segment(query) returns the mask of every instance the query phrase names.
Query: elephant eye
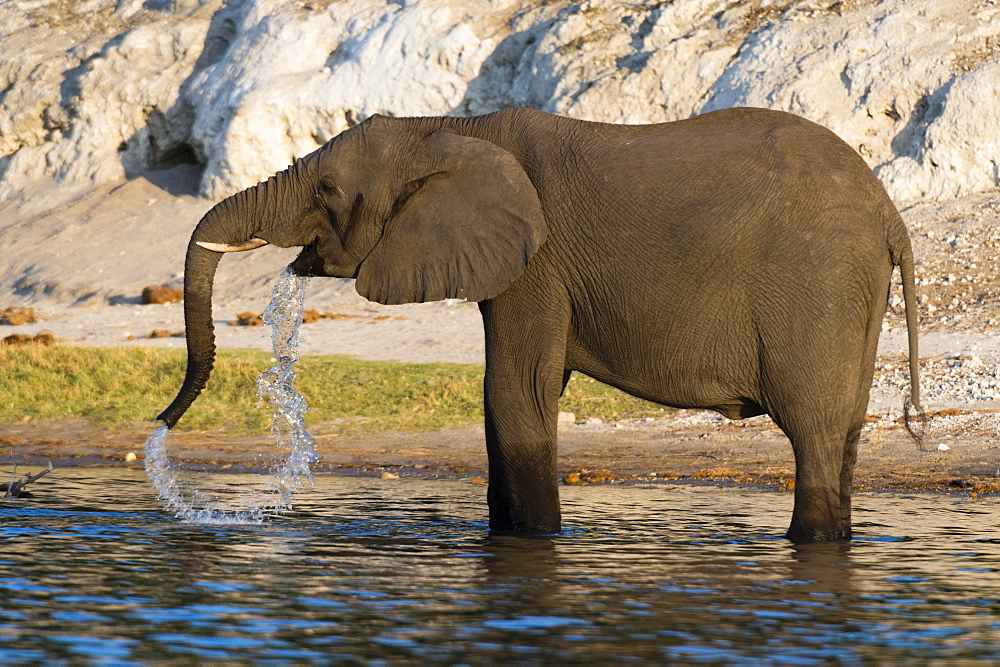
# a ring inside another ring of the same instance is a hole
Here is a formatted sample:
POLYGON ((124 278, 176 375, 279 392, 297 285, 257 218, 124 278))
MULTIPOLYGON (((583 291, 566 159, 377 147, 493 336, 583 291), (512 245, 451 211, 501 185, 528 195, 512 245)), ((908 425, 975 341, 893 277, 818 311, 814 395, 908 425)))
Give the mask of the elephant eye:
POLYGON ((325 180, 319 182, 317 189, 317 194, 324 196, 331 196, 338 193, 339 189, 333 182, 325 180))

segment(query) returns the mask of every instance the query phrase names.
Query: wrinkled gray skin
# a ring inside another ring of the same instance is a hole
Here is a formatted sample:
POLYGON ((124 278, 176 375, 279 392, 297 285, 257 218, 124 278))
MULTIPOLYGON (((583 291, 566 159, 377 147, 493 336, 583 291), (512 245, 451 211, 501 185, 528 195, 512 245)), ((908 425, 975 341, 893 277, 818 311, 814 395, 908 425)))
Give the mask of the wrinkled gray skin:
POLYGON ((732 419, 769 414, 791 440, 796 460, 795 504, 788 537, 795 541, 848 539, 851 534, 851 483, 893 266, 901 266, 910 343, 913 402, 919 411, 912 252, 906 229, 897 211, 863 160, 834 134, 795 115, 756 109, 731 109, 668 124, 632 126, 577 121, 529 109, 510 109, 475 118, 370 118, 266 181, 221 202, 205 215, 191 237, 185 267, 185 310, 189 368, 179 396, 158 418, 173 426, 203 388, 213 365, 212 284, 220 253, 202 246, 233 251, 262 243, 304 247, 293 266, 297 274, 355 278, 358 293, 384 305, 455 298, 478 301, 486 330, 485 400, 490 530, 552 533, 561 529, 556 468, 557 401, 573 369, 637 396, 669 406, 712 409, 732 419))

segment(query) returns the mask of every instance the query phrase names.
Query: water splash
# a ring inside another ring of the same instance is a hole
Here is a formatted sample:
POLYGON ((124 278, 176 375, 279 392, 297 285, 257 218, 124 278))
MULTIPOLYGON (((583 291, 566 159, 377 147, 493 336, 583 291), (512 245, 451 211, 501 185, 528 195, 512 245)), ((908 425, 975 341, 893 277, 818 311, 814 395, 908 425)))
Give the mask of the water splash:
POLYGON ((316 461, 315 442, 305 429, 304 414, 309 410, 305 398, 292 386, 296 375, 294 365, 298 359, 298 331, 301 324, 307 279, 293 274, 290 265, 278 279, 263 318, 272 328, 272 343, 276 364, 258 377, 258 410, 268 402, 274 410, 271 429, 280 463, 269 465, 264 474, 231 476, 220 488, 217 478, 213 489, 198 485, 197 475, 186 473, 182 476, 179 470, 167 457, 166 446, 169 429, 164 423, 151 435, 145 445, 145 469, 159 497, 168 509, 182 520, 202 524, 229 524, 260 523, 276 512, 290 509, 293 496, 306 482, 313 483, 309 465, 316 461))
POLYGON ((167 458, 166 445, 169 429, 164 423, 145 442, 145 470, 159 498, 178 518, 191 523, 223 525, 261 523, 265 521, 267 514, 277 509, 262 493, 259 486, 243 483, 234 488, 199 488, 196 480, 186 476, 181 478, 179 469, 167 458))
POLYGON ((258 377, 259 408, 267 400, 274 408, 271 430, 279 449, 288 453, 284 463, 276 472, 274 482, 276 491, 290 502, 292 494, 301 488, 304 481, 313 482, 309 465, 317 460, 314 438, 305 430, 304 415, 309 409, 305 399, 292 385, 296 376, 294 365, 298 359, 298 334, 302 319, 307 278, 294 275, 290 265, 276 283, 270 303, 263 315, 263 320, 272 326, 272 346, 277 363, 258 377))

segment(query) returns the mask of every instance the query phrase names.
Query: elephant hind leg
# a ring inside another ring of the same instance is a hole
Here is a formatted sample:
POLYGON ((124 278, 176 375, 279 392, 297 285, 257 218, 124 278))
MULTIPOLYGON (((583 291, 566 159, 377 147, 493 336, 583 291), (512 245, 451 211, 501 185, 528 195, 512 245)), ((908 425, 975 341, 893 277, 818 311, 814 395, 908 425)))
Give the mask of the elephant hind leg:
POLYGON ((765 397, 769 413, 792 443, 796 469, 793 516, 786 537, 795 542, 846 540, 851 538, 851 487, 859 440, 867 403, 867 391, 857 391, 857 374, 855 365, 831 363, 825 366, 826 373, 809 372, 810 366, 804 364, 799 367, 802 372, 771 376, 782 378, 784 383, 772 382, 770 386, 778 390, 765 397))
POLYGON ((786 536, 794 542, 845 540, 851 539, 851 487, 861 429, 861 419, 852 424, 845 424, 843 418, 830 420, 823 425, 814 420, 808 425, 799 425, 786 419, 777 420, 792 442, 796 464, 795 496, 792 520, 786 536))
POLYGON ((801 321, 786 331, 775 334, 761 350, 761 382, 763 403, 774 420, 791 441, 796 463, 795 500, 792 519, 786 537, 796 542, 851 539, 851 486, 861 430, 864 423, 873 369, 878 322, 861 323, 853 303, 844 308, 832 308, 814 320, 801 321))

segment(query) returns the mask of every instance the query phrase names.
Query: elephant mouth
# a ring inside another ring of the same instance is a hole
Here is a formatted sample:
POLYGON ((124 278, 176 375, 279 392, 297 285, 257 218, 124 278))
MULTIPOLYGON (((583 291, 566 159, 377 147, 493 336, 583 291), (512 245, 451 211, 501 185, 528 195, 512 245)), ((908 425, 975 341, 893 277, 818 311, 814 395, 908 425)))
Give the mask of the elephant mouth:
POLYGON ((327 264, 323 257, 320 253, 318 247, 318 241, 314 241, 304 247, 292 264, 292 269, 294 274, 305 277, 338 277, 328 270, 327 264))
POLYGON ((295 275, 306 277, 317 276, 322 268, 322 260, 314 247, 315 243, 303 247, 303 248, 291 265, 292 270, 295 275))
POLYGON ((325 244, 324 238, 317 238, 303 248, 292 264, 292 270, 294 274, 304 277, 327 277, 351 279, 357 278, 361 262, 348 257, 341 254, 337 259, 329 259, 323 251, 325 244))

